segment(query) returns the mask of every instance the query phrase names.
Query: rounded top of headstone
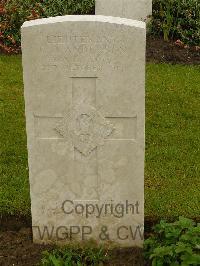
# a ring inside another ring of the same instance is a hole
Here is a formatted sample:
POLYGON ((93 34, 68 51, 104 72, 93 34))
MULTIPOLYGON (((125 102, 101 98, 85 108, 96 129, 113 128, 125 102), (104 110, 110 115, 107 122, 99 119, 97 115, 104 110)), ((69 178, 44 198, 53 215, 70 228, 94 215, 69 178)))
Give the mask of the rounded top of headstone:
POLYGON ((66 22, 98 22, 115 24, 122 25, 139 28, 144 29, 146 28, 146 24, 144 22, 135 20, 117 17, 108 16, 96 15, 68 15, 64 16, 61 16, 39 19, 27 21, 23 23, 22 28, 23 28, 42 25, 66 22))

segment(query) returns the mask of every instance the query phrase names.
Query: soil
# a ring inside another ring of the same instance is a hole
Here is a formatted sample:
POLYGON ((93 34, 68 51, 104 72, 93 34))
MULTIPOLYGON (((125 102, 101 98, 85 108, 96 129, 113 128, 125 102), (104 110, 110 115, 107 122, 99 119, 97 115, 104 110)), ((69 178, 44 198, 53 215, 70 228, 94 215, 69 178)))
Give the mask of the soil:
POLYGON ((3 266, 19 265, 22 266, 36 265, 40 261, 41 257, 41 251, 49 249, 49 247, 45 247, 41 245, 37 245, 32 243, 31 229, 29 228, 23 227, 18 231, 4 231, 0 233, 0 265, 3 266))
MULTIPOLYGON (((22 217, 18 218, 14 217, 7 217, 6 219, 1 218, 0 221, 0 266, 13 266, 17 265, 24 266, 33 266, 37 265, 40 261, 42 256, 42 252, 46 250, 51 250, 55 247, 52 246, 33 244, 32 240, 32 236, 30 220, 28 220, 22 217)), ((115 249, 109 252, 110 260, 105 266, 144 266, 143 253, 142 249, 138 248, 121 248, 119 249, 115 249)))
POLYGON ((171 41, 167 42, 162 39, 156 38, 149 36, 148 35, 147 40, 147 49, 146 56, 147 62, 165 63, 180 64, 200 64, 200 47, 194 46, 196 47, 189 47, 185 46, 182 42, 178 41, 171 41))

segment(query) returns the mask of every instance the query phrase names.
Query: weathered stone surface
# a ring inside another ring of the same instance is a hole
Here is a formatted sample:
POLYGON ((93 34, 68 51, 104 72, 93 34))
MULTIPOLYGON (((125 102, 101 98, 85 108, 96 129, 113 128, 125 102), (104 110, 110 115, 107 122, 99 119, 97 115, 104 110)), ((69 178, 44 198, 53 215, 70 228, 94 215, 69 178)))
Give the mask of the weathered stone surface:
POLYGON ((152 13, 152 0, 95 0, 95 14, 98 15, 113 16, 127 18, 131 19, 138 20, 146 21, 147 17, 151 15, 152 13))
POLYGON ((143 229, 144 209, 143 203, 144 159, 144 142, 145 54, 145 23, 124 19, 100 16, 65 16, 25 22, 22 27, 22 42, 27 132, 29 163, 29 171, 32 211, 33 237, 35 242, 47 242, 51 241, 66 242, 92 238, 101 241, 107 240, 101 232, 103 226, 107 226, 107 231, 110 240, 123 246, 143 245, 140 235, 143 229), (49 231, 49 237, 46 230, 43 236, 44 227, 49 231))

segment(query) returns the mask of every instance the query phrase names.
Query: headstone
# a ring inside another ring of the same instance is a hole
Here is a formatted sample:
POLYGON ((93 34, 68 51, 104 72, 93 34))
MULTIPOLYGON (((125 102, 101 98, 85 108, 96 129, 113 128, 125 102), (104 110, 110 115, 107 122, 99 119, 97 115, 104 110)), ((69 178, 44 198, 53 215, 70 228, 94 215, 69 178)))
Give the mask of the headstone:
POLYGON ((22 42, 27 132, 33 235, 34 242, 39 243, 57 242, 62 243, 92 239, 102 243, 110 241, 122 246, 141 246, 143 242, 144 202, 144 161, 145 81, 145 23, 124 19, 100 16, 64 16, 25 22, 22 27, 22 42))
POLYGON ((152 15, 152 0, 95 0, 95 14, 98 15, 112 16, 121 17, 127 18, 135 20, 139 20, 146 21, 148 16, 152 15))

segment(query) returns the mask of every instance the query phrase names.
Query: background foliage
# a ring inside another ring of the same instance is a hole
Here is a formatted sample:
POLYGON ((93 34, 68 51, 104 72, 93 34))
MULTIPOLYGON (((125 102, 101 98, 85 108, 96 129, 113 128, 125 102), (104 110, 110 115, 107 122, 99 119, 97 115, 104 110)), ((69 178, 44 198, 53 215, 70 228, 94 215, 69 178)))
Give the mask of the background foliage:
POLYGON ((29 20, 48 17, 53 16, 76 14, 94 14, 94 6, 95 0, 33 0, 7 0, 2 1, 0 0, 0 47, 7 52, 12 52, 14 51, 19 52, 15 49, 20 46, 20 28, 24 21, 29 20))
MULTIPOLYGON (((95 0, 20 0, 0 0, 0 48, 7 52, 18 52, 20 47, 20 28, 24 21, 34 19, 46 17, 70 14, 94 14, 95 0)), ((170 39, 179 39, 186 44, 200 46, 200 0, 153 0, 153 16, 150 25, 151 30, 149 31, 154 35, 159 36, 163 36, 166 41, 170 39)))
MULTIPOLYGON (((0 48, 4 51, 9 53, 12 52, 16 52, 20 51, 20 28, 24 21, 34 19, 52 16, 71 14, 94 14, 95 0, 20 0, 0 0, 0 48)), ((179 39, 186 44, 200 46, 200 0, 153 0, 153 14, 150 26, 150 33, 157 36, 162 36, 167 41, 170 39, 179 39)))
POLYGON ((200 0, 153 0, 153 14, 151 26, 151 33, 158 36, 163 36, 166 41, 170 39, 179 39, 186 44, 195 45, 200 45, 200 0))

